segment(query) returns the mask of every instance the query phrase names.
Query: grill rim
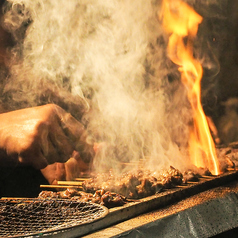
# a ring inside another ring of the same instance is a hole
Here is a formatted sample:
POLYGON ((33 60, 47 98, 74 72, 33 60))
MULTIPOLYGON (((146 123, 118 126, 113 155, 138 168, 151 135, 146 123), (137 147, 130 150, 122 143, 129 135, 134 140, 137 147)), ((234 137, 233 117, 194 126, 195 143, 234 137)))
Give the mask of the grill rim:
POLYGON ((27 233, 23 233, 15 235, 2 236, 0 233, 0 237, 12 238, 27 237, 39 237, 43 236, 45 237, 52 236, 52 234, 58 234, 63 233, 69 230, 78 228, 91 224, 100 220, 107 216, 109 212, 108 208, 102 205, 91 202, 84 202, 75 200, 61 199, 54 198, 50 199, 30 198, 7 198, 5 197, 0 199, 0 203, 3 202, 8 203, 6 202, 16 201, 20 203, 24 203, 25 200, 28 203, 32 203, 37 202, 41 203, 49 201, 52 202, 58 202, 70 204, 87 205, 91 208, 98 208, 102 211, 99 216, 95 218, 92 212, 92 219, 78 224, 73 224, 78 222, 76 218, 74 222, 65 222, 65 226, 61 227, 54 225, 50 228, 45 228, 45 230, 35 232, 35 231, 27 233))

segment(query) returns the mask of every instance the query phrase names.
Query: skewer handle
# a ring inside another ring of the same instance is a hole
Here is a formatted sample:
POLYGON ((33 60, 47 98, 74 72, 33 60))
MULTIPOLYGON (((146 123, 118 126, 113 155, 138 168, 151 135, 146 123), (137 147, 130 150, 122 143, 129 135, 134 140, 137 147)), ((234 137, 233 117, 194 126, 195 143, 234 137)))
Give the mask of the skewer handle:
POLYGON ((74 188, 83 188, 81 186, 77 186, 67 185, 40 185, 41 188, 50 188, 55 189, 53 188, 57 189, 61 189, 74 188))
POLYGON ((81 177, 73 179, 76 181, 78 181, 85 182, 83 181, 90 179, 88 178, 84 178, 81 177))
POLYGON ((58 185, 62 185, 73 186, 71 185, 76 186, 82 186, 82 183, 84 182, 76 181, 58 181, 57 183, 58 185))

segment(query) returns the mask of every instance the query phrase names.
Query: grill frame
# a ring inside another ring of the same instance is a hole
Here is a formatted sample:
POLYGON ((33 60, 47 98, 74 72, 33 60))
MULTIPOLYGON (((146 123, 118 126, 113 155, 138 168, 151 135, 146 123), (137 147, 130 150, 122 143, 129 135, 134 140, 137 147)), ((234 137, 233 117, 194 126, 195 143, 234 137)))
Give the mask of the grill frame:
POLYGON ((93 203, 62 199, 39 199, 17 198, 4 198, 0 200, 0 217, 1 221, 0 228, 0 237, 29 237, 52 236, 52 234, 59 234, 69 229, 82 227, 86 224, 92 223, 105 217, 108 213, 108 209, 101 205, 93 203))

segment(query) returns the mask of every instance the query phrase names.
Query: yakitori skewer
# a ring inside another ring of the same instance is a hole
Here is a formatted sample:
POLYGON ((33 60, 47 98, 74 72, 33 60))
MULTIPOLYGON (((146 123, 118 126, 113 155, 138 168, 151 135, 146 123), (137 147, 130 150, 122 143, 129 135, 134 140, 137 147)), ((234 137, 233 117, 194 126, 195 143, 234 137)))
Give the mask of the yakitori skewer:
POLYGON ((82 188, 82 186, 78 186, 66 185, 40 185, 41 188, 46 188, 57 189, 61 189, 74 188, 78 188, 78 189, 82 188))
POLYGON ((84 182, 80 181, 58 181, 57 184, 60 185, 75 186, 82 186, 82 183, 84 182))
POLYGON ((73 179, 76 181, 78 181, 85 182, 83 181, 90 179, 88 178, 84 178, 81 177, 73 179))

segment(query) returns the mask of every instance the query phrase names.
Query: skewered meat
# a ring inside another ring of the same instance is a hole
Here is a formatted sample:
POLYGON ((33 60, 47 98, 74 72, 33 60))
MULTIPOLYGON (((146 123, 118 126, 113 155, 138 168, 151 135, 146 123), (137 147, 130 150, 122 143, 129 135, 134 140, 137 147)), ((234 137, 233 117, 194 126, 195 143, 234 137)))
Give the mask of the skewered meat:
POLYGON ((67 190, 59 192, 54 192, 44 191, 38 195, 40 198, 44 198, 48 197, 68 199, 77 199, 83 201, 89 201, 107 206, 109 208, 122 205, 128 202, 128 199, 135 199, 142 198, 153 195, 162 191, 165 189, 169 189, 188 182, 189 181, 198 182, 202 175, 211 175, 210 170, 204 169, 188 170, 182 174, 179 170, 171 166, 166 170, 151 171, 147 169, 141 169, 131 170, 120 175, 115 174, 112 169, 107 173, 99 173, 92 175, 92 177, 87 179, 82 183, 83 191, 68 188, 67 190))
POLYGON ((104 173, 100 174, 97 174, 93 177, 83 182, 83 187, 84 191, 93 193, 94 191, 103 189, 109 191, 118 193, 123 195, 129 198, 141 198, 152 195, 161 191, 165 188, 171 188, 182 183, 183 181, 183 176, 181 172, 174 168, 175 167, 170 166, 169 170, 164 170, 153 172, 149 170, 144 170, 140 169, 133 171, 128 172, 121 175, 117 177, 111 170, 109 174, 104 173))
POLYGON ((55 198, 66 199, 79 200, 83 202, 92 202, 103 205, 109 208, 120 206, 124 205, 127 201, 125 197, 116 193, 113 193, 109 191, 101 190, 97 190, 94 194, 90 193, 88 193, 74 189, 69 188, 64 191, 58 192, 47 191, 43 191, 39 194, 38 198, 44 199, 49 198, 55 198))
POLYGON ((51 191, 43 191, 37 196, 42 199, 51 198, 60 198, 59 194, 55 192, 51 191))
POLYGON ((191 170, 187 170, 189 171, 185 171, 183 174, 183 182, 186 183, 190 181, 193 182, 198 182, 200 177, 201 177, 201 175, 191 170))

